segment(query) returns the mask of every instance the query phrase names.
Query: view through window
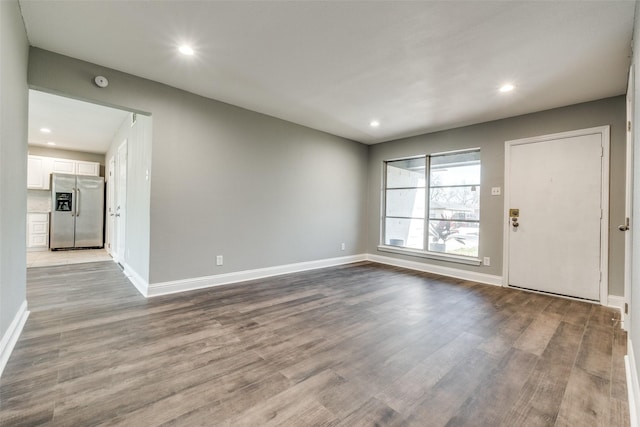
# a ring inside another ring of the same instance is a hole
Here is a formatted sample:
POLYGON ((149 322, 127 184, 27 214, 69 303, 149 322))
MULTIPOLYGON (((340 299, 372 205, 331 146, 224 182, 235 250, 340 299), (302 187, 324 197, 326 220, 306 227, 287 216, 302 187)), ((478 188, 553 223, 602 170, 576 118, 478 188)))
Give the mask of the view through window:
POLYGON ((389 161, 385 162, 385 179, 383 233, 385 245, 416 250, 473 257, 478 257, 480 209, 480 150, 448 153, 389 161))

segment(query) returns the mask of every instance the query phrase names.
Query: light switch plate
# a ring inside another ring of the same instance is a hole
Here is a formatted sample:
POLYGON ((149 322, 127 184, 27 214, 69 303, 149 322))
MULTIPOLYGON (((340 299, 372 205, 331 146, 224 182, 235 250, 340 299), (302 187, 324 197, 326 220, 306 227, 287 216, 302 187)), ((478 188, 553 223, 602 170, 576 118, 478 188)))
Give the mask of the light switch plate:
POLYGON ((491 190, 491 195, 496 196, 502 195, 501 194, 501 187, 492 187, 491 190))

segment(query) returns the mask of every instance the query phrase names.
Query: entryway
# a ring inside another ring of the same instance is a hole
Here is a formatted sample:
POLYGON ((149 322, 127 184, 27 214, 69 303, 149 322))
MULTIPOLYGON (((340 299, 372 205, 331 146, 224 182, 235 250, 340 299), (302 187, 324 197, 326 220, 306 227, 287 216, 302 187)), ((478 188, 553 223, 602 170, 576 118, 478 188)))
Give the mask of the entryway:
POLYGON ((510 286, 606 303, 607 291, 608 248, 609 126, 594 128, 506 142, 505 168, 505 283, 510 286))

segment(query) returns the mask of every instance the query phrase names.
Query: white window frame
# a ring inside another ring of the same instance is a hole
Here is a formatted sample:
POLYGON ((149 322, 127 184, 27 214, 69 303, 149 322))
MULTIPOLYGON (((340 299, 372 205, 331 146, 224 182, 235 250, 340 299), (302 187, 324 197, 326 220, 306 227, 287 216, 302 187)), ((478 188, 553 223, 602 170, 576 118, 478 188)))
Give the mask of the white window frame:
MULTIPOLYGON (((428 250, 429 237, 430 187, 430 170, 431 164, 430 159, 433 157, 471 152, 481 152, 480 147, 460 150, 434 153, 416 156, 412 156, 383 160, 382 165, 381 200, 380 235, 378 249, 379 251, 450 262, 477 266, 481 265, 480 252, 480 246, 478 249, 478 256, 476 257, 437 252, 428 250), (418 159, 425 158, 425 207, 424 220, 425 224, 424 231, 424 249, 416 249, 385 244, 386 238, 386 221, 387 217, 386 213, 387 195, 387 164, 396 161, 418 159)), ((481 218, 478 222, 479 228, 481 224, 481 218)), ((480 191, 482 183, 477 190, 480 191)), ((477 244, 480 245, 480 239, 477 244)))

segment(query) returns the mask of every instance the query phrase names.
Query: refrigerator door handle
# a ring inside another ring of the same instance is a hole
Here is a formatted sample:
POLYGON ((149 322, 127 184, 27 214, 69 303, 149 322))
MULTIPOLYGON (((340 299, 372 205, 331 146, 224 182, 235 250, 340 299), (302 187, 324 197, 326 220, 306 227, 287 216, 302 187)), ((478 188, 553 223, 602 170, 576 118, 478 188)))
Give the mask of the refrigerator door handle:
POLYGON ((77 218, 80 214, 79 207, 80 189, 78 188, 76 188, 76 200, 75 211, 75 215, 77 218))

